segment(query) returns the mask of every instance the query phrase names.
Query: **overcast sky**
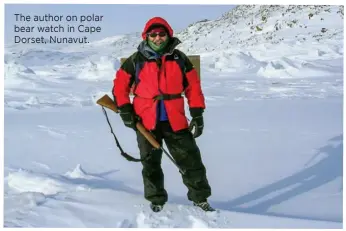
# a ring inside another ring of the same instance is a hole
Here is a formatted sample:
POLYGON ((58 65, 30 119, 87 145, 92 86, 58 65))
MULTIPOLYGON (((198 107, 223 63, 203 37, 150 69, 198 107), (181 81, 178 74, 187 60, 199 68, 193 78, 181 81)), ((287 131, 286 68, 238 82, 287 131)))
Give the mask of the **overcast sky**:
MULTIPOLYGON (((16 21, 15 14, 31 15, 33 21, 33 15, 43 15, 47 14, 56 15, 62 15, 64 19, 68 15, 94 15, 104 16, 101 22, 86 22, 82 24, 102 27, 100 33, 88 34, 89 41, 95 40, 110 36, 140 31, 142 31, 147 20, 155 16, 159 16, 164 18, 170 23, 174 30, 179 31, 196 21, 204 19, 216 19, 236 6, 232 5, 117 5, 99 4, 101 5, 89 4, 82 5, 74 4, 5 4, 5 43, 13 43, 15 35, 24 36, 39 36, 39 33, 14 33, 15 25, 20 26, 49 25, 53 25, 49 22, 34 22, 16 21)), ((74 34, 66 33, 66 24, 76 26, 80 25, 80 22, 68 22, 64 21, 59 23, 65 24, 65 33, 54 33, 54 35, 63 36, 83 36, 83 33, 74 34)), ((58 23, 53 23, 54 26, 58 23)))

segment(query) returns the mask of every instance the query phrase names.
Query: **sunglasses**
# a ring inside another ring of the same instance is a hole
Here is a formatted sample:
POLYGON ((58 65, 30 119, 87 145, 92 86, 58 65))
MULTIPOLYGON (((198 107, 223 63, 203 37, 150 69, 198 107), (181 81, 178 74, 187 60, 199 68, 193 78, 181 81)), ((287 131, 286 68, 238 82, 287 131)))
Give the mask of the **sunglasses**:
POLYGON ((153 38, 155 38, 158 34, 159 36, 160 37, 164 37, 168 34, 165 32, 151 32, 153 33, 148 33, 149 36, 153 38))

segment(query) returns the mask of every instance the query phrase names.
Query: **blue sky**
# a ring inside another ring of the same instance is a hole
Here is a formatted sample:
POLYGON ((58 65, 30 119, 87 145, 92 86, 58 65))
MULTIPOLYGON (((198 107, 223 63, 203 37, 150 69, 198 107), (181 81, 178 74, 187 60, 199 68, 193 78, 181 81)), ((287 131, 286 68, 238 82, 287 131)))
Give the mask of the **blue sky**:
MULTIPOLYGON (((196 21, 203 19, 217 19, 224 13, 235 7, 234 5, 132 5, 86 4, 82 5, 78 4, 5 4, 5 43, 12 43, 15 35, 29 37, 42 35, 38 33, 14 33, 14 25, 21 26, 48 25, 57 25, 57 23, 29 22, 17 21, 14 14, 32 15, 42 15, 50 13, 52 15, 61 15, 65 17, 67 15, 90 15, 94 14, 103 16, 102 22, 85 23, 86 25, 101 26, 101 33, 87 34, 90 42, 91 41, 110 36, 140 31, 144 28, 145 22, 152 17, 156 16, 160 16, 164 18, 170 23, 174 30, 179 31, 196 21)), ((70 33, 56 33, 50 34, 46 33, 45 35, 72 36, 83 36, 86 34, 80 33, 76 34, 70 33)), ((69 25, 78 26, 80 22, 69 22, 69 25)), ((66 20, 64 22, 66 27, 66 20)))

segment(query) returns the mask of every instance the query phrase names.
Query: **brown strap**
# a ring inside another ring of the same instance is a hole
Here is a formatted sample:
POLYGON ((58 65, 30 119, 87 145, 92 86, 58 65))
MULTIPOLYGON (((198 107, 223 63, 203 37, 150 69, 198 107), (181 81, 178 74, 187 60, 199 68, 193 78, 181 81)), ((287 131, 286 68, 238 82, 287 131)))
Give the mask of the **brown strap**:
POLYGON ((155 100, 170 100, 175 99, 182 98, 182 96, 179 92, 179 94, 161 94, 154 97, 155 100))
POLYGON ((142 97, 136 94, 133 95, 136 97, 149 99, 160 100, 170 100, 175 99, 182 98, 182 96, 179 92, 179 94, 162 94, 155 96, 152 98, 150 98, 142 97))

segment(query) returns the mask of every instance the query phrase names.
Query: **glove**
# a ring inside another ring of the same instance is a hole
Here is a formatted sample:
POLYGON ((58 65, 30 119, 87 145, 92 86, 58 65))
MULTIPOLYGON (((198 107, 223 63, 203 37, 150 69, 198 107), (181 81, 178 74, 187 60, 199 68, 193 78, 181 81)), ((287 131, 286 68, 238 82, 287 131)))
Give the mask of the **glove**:
POLYGON ((196 138, 203 134, 204 123, 203 114, 202 116, 204 109, 202 108, 190 108, 190 114, 192 118, 189 127, 190 132, 192 132, 194 138, 196 138))
POLYGON ((120 112, 120 115, 123 121, 125 126, 131 128, 136 131, 137 131, 136 125, 137 121, 137 120, 132 104, 126 104, 119 108, 120 112))

